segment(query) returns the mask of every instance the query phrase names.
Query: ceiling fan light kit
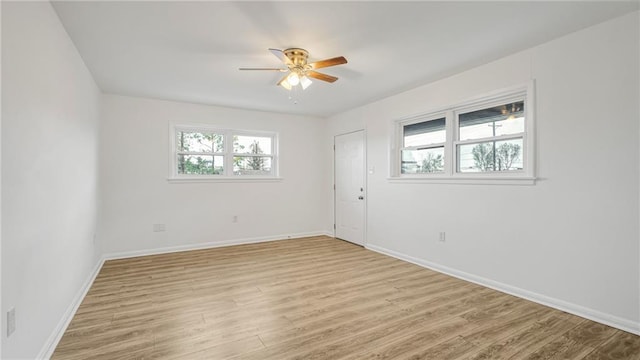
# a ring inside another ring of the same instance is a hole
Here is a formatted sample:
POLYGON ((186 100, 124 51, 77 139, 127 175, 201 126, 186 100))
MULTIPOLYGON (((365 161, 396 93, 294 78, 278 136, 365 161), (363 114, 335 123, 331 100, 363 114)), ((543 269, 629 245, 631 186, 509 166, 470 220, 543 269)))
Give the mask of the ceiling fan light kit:
POLYGON ((315 71, 316 69, 344 64, 348 61, 342 56, 324 60, 308 63, 308 51, 300 48, 290 48, 285 50, 273 49, 268 50, 281 60, 287 67, 287 69, 279 68, 241 68, 238 70, 261 70, 287 72, 287 74, 276 84, 290 91, 294 91, 298 86, 303 90, 310 86, 312 82, 311 78, 331 83, 335 82, 339 78, 315 71))

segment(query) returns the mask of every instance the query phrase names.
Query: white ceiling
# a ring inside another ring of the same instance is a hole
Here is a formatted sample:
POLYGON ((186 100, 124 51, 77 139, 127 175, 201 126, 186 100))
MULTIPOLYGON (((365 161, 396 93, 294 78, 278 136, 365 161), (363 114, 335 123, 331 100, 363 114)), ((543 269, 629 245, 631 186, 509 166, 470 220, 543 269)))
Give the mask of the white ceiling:
POLYGON ((638 2, 481 2, 217 2, 114 2, 84 1, 56 2, 52 4, 101 89, 110 93, 278 112, 327 116, 457 73, 606 20, 638 9, 638 2), (275 84, 283 74, 273 72, 239 71, 238 67, 278 67, 281 62, 266 49, 300 47, 308 50, 312 61, 344 55, 349 63, 321 70, 340 79, 332 84, 317 81, 302 94, 297 105, 289 100, 287 91, 275 84))

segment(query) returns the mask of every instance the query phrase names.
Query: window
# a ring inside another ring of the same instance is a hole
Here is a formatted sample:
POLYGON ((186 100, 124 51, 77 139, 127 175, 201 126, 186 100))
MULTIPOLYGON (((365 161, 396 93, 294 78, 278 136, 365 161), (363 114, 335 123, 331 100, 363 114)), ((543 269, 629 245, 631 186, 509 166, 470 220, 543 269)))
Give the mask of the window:
POLYGON ((257 175, 268 176, 272 174, 273 152, 273 138, 268 136, 233 135, 233 175, 257 175))
POLYGON ((172 129, 171 146, 171 179, 189 180, 216 179, 277 178, 277 153, 277 135, 273 133, 254 131, 245 131, 215 128, 208 126, 173 125, 172 129))
POLYGON ((186 130, 176 131, 177 159, 177 174, 184 175, 219 175, 224 173, 224 135, 213 132, 186 130))
POLYGON ((440 118, 403 125, 403 146, 401 150, 401 173, 406 174, 429 173, 435 173, 444 171, 444 150, 446 139, 445 118, 440 118))
POLYGON ((469 102, 450 106, 440 111, 396 121, 396 133, 395 148, 392 152, 397 160, 392 163, 392 180, 432 180, 468 183, 473 181, 492 183, 484 180, 496 180, 499 184, 503 180, 521 180, 532 183, 534 179, 533 141, 532 92, 532 85, 504 91, 469 102))
POLYGON ((458 172, 465 172, 523 171, 524 167, 522 154, 525 128, 524 100, 485 108, 458 115, 458 139, 456 143, 458 159, 458 172))

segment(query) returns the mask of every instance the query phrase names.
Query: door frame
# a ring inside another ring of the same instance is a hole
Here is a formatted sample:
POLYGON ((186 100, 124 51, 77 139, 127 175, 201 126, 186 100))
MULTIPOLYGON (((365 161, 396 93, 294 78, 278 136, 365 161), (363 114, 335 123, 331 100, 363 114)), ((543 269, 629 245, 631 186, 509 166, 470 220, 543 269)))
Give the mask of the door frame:
POLYGON ((360 129, 333 135, 333 158, 332 156, 333 167, 333 231, 332 231, 334 239, 336 235, 337 214, 336 213, 336 168, 336 137, 361 132, 363 140, 363 184, 364 188, 363 221, 362 227, 363 233, 363 240, 362 244, 357 244, 344 240, 355 245, 361 246, 365 248, 368 244, 367 237, 368 206, 368 187, 367 150, 367 138, 366 129, 360 129))

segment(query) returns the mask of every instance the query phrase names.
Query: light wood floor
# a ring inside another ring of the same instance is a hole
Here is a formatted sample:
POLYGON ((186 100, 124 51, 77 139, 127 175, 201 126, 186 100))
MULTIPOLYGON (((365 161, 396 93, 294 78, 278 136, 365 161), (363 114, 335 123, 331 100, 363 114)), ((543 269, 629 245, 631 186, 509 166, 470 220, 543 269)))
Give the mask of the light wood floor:
POLYGON ((54 359, 348 359, 640 359, 640 337, 559 311, 444 275, 327 237, 309 238, 134 258, 106 262, 54 353, 54 359))

